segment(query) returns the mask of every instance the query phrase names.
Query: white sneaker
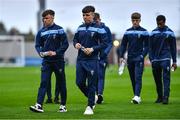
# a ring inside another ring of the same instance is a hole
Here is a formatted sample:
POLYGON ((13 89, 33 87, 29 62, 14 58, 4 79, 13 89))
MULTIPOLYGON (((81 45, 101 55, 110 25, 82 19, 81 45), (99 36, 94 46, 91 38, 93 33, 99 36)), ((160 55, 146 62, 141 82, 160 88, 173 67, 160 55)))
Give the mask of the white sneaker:
POLYGON ((85 111, 84 114, 85 115, 93 115, 94 114, 93 109, 89 106, 87 106, 85 111))
POLYGON ((140 104, 141 100, 142 99, 138 96, 134 96, 134 97, 131 102, 132 103, 136 104, 140 104))
POLYGON ((58 113, 59 112, 67 112, 66 106, 64 105, 60 105, 58 113))
POLYGON ((29 109, 34 112, 40 112, 41 113, 45 111, 43 110, 41 105, 37 103, 33 106, 30 106, 29 109))

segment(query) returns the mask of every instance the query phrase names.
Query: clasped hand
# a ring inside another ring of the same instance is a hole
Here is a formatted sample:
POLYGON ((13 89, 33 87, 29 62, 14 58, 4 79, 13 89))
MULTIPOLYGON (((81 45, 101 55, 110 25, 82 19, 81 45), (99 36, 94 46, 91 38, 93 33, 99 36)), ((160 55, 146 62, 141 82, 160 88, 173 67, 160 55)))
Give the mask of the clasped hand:
POLYGON ((89 55, 94 51, 93 48, 84 48, 80 43, 76 43, 75 48, 79 50, 80 49, 87 55, 89 55))

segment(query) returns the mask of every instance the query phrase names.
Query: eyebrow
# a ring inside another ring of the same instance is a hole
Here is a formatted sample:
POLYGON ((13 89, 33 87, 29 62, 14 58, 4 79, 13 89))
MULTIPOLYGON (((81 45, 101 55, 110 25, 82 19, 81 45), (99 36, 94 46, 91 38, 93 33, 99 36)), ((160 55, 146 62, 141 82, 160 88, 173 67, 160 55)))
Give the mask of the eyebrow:
POLYGON ((89 16, 91 15, 87 13, 83 13, 83 16, 89 16))

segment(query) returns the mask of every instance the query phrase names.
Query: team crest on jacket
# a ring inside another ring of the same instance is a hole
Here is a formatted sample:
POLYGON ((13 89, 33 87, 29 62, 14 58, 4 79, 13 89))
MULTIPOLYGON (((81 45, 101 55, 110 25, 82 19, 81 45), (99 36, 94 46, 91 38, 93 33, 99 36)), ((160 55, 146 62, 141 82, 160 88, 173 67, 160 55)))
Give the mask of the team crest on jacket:
POLYGON ((93 37, 95 32, 91 32, 91 37, 93 37))
POLYGON ((138 40, 141 36, 141 34, 138 34, 138 40))
POLYGON ((56 37, 56 34, 53 34, 53 39, 57 38, 56 37))
POLYGON ((94 74, 94 70, 91 70, 91 74, 93 77, 94 74))

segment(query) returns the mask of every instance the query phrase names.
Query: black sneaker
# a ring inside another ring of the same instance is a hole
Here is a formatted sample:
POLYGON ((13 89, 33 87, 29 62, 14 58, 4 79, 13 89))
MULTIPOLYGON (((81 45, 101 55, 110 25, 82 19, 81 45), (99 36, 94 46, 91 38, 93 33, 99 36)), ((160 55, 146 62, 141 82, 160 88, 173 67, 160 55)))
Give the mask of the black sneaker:
POLYGON ((154 102, 157 103, 161 103, 163 101, 162 98, 163 97, 158 97, 156 101, 154 102))
POLYGON ((168 104, 169 100, 168 101, 168 97, 163 97, 162 103, 164 104, 168 104))
POLYGON ((53 103, 52 100, 53 99, 47 99, 45 103, 47 104, 52 103, 53 103))
POLYGON ((96 103, 98 104, 102 104, 103 102, 103 96, 102 95, 98 95, 98 99, 96 103))
POLYGON ((41 113, 45 111, 43 110, 41 105, 37 103, 33 106, 30 106, 29 108, 31 111, 41 113))
POLYGON ((60 100, 55 98, 54 101, 55 104, 60 104, 60 100))

